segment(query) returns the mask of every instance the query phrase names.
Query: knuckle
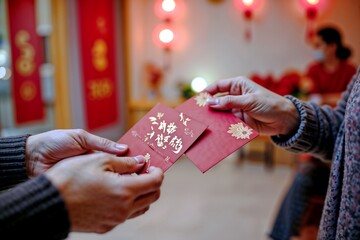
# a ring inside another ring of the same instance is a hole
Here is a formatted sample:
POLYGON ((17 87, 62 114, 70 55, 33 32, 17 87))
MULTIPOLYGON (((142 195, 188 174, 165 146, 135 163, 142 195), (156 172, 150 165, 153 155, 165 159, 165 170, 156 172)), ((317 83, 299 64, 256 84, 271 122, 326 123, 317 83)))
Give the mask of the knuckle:
POLYGON ((98 142, 99 140, 100 145, 104 146, 105 147, 111 147, 112 143, 110 140, 103 138, 99 137, 98 142))
POLYGON ((87 132, 83 129, 74 129, 74 133, 80 136, 82 136, 86 135, 87 132))
POLYGON ((232 103, 232 96, 228 95, 229 96, 224 96, 223 99, 223 105, 226 107, 231 107, 232 103))
POLYGON ((247 78, 243 76, 239 76, 238 78, 237 76, 237 83, 240 84, 244 83, 248 81, 248 78, 247 78))
POLYGON ((121 204, 118 206, 121 208, 125 208, 125 209, 131 204, 133 197, 130 191, 123 191, 119 194, 118 199, 120 200, 121 204))
POLYGON ((129 170, 133 169, 136 165, 136 160, 132 158, 124 158, 125 168, 129 170))
POLYGON ((255 94, 249 94, 247 95, 247 99, 248 103, 247 101, 248 104, 255 102, 257 97, 255 94))

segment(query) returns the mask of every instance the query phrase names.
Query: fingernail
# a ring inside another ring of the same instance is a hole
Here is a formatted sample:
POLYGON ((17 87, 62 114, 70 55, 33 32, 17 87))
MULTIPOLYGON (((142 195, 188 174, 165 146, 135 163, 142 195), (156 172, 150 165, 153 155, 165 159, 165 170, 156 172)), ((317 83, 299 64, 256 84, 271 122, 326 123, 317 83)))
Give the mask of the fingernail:
POLYGON ((129 147, 127 145, 123 144, 116 144, 115 147, 116 149, 121 150, 125 150, 129 147))
POLYGON ((210 105, 218 105, 219 103, 219 99, 217 98, 208 98, 207 100, 207 104, 210 105))
POLYGON ((138 164, 144 164, 145 163, 145 159, 144 156, 140 155, 134 157, 138 164))

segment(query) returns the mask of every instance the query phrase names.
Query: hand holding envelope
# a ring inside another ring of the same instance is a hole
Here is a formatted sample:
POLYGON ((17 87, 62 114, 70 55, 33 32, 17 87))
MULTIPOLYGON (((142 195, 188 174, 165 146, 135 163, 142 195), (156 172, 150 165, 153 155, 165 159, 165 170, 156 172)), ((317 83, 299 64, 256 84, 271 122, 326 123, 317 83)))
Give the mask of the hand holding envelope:
POLYGON ((258 133, 252 129, 230 112, 214 111, 206 105, 206 100, 212 96, 208 93, 202 92, 174 109, 168 107, 162 104, 158 104, 151 110, 117 142, 126 144, 130 147, 127 156, 144 155, 148 162, 147 167, 152 166, 160 167, 164 172, 171 166, 185 153, 188 158, 203 172, 205 172, 229 155, 256 137, 258 133))

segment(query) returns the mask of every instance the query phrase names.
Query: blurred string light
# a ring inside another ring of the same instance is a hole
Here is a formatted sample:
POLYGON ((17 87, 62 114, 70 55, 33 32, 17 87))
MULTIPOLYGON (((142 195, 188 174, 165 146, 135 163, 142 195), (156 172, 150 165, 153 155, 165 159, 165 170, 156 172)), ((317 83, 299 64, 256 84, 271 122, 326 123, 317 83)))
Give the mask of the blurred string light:
POLYGON ((208 85, 206 80, 204 78, 200 77, 195 77, 191 82, 191 88, 193 91, 197 93, 203 91, 207 86, 208 85))
POLYGON ((161 47, 164 51, 164 70, 170 70, 171 60, 170 54, 174 43, 175 37, 175 33, 172 21, 173 21, 175 13, 177 6, 175 0, 157 0, 154 6, 155 14, 162 20, 162 24, 158 25, 153 32, 153 36, 155 36, 154 40, 155 44, 161 47))
POLYGON ((249 6, 251 6, 254 2, 254 0, 243 0, 244 5, 249 6))
POLYGON ((162 9, 166 12, 173 12, 175 10, 176 6, 176 4, 174 0, 163 0, 161 5, 162 9))
POLYGON ((311 5, 315 5, 319 3, 319 0, 307 0, 307 2, 311 5))
POLYGON ((3 80, 7 80, 11 78, 12 73, 10 69, 5 67, 0 67, 0 79, 3 80))
POLYGON ((174 38, 174 34, 172 30, 167 28, 162 30, 161 30, 159 34, 159 38, 162 43, 167 44, 171 43, 174 38))

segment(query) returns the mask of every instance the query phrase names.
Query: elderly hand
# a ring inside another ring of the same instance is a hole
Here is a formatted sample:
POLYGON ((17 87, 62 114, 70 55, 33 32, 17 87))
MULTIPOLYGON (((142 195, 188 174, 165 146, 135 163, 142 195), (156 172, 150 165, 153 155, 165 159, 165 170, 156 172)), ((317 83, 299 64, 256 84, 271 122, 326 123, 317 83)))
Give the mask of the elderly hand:
POLYGON ((26 157, 25 155, 27 169, 29 177, 36 176, 46 171, 59 161, 63 159, 83 154, 95 150, 118 155, 124 154, 128 149, 126 145, 118 144, 110 140, 93 135, 83 130, 78 129, 76 130, 55 130, 31 136, 27 139, 26 146, 26 157))
POLYGON ((46 172, 45 175, 59 191, 63 198, 69 214, 72 231, 104 233, 110 230, 127 219, 144 214, 149 208, 150 204, 156 201, 160 195, 160 189, 163 179, 163 173, 160 169, 150 166, 148 174, 136 175, 129 175, 138 171, 144 166, 144 159, 141 155, 135 158, 125 157, 119 157, 104 153, 93 153, 65 159, 59 162, 46 172))
POLYGON ((221 97, 208 99, 208 105, 215 110, 230 110, 237 116, 250 126, 262 134, 269 135, 275 135, 282 134, 287 135, 295 132, 300 122, 300 116, 294 105, 291 101, 264 88, 250 80, 244 77, 236 77, 238 78, 227 79, 218 81, 206 88, 205 91, 213 95, 219 93, 227 93, 229 94, 221 97))

